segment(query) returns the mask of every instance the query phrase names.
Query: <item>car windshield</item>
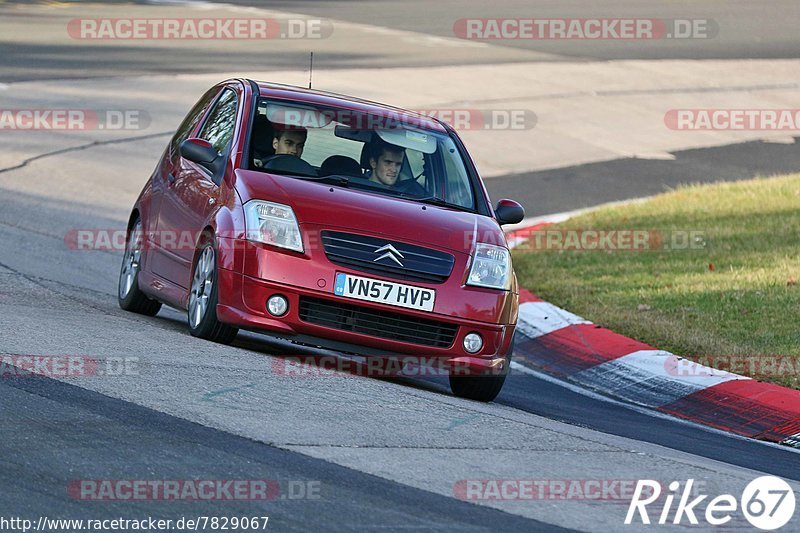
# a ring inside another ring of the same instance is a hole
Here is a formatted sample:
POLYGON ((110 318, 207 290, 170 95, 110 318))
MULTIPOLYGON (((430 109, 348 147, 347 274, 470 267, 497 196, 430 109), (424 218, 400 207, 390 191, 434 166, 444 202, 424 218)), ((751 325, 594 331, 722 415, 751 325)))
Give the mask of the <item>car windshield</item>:
POLYGON ((372 115, 342 109, 317 107, 309 104, 261 99, 259 103, 251 137, 252 169, 304 179, 320 180, 330 184, 459 209, 474 211, 477 206, 472 183, 459 150, 451 137, 445 133, 422 128, 398 113, 391 117, 372 115))

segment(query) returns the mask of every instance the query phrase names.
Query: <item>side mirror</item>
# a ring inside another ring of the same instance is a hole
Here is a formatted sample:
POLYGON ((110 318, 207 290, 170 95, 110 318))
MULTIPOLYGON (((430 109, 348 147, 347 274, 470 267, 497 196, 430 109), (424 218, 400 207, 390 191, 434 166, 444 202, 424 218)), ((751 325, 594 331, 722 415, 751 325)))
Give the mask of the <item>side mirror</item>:
POLYGON ((219 184, 224 166, 224 157, 218 153, 216 149, 207 141, 199 138, 189 138, 182 142, 179 149, 181 156, 190 161, 194 162, 210 171, 215 182, 219 184))
POLYGON ((208 141, 197 138, 190 138, 183 141, 180 146, 180 155, 186 159, 201 165, 211 163, 218 157, 218 153, 208 141))
POLYGON ((516 224, 522 221, 525 215, 523 207, 518 202, 507 199, 503 199, 498 202, 495 213, 500 225, 511 224, 516 224))

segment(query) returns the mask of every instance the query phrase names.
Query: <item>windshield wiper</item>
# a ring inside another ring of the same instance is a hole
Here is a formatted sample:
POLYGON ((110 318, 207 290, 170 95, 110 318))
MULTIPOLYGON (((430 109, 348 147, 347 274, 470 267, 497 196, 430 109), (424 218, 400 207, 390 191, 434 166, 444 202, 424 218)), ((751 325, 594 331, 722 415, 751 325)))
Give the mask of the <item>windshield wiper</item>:
POLYGON ((400 196, 404 198, 410 199, 418 202, 430 204, 443 207, 447 207, 456 209, 461 210, 471 210, 464 206, 453 204, 435 196, 421 197, 415 196, 408 194, 401 194, 400 196))
POLYGON ((301 172, 297 172, 289 170, 277 169, 264 169, 263 167, 258 169, 263 172, 280 175, 298 177, 312 179, 316 179, 317 176, 301 172))
POLYGON ((307 175, 302 176, 298 175, 298 177, 314 181, 327 181, 340 186, 344 187, 348 187, 349 185, 350 178, 346 176, 342 175, 311 176, 307 175))

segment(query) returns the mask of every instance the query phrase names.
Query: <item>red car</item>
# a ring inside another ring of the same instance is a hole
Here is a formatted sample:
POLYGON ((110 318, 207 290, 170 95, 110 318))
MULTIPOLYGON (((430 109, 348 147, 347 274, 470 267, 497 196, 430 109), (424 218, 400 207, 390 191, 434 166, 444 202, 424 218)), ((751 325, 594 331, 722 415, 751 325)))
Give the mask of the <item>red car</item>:
POLYGON ((501 224, 518 223, 525 215, 519 203, 502 199, 494 209, 471 159, 454 129, 442 122, 413 112, 340 95, 282 85, 237 79, 223 82, 206 92, 182 122, 136 202, 129 218, 127 244, 119 280, 119 304, 123 309, 154 316, 162 304, 187 311, 189 330, 194 336, 228 344, 241 328, 267 333, 299 343, 354 354, 405 354, 442 358, 448 365, 453 394, 487 402, 497 397, 509 367, 518 312, 518 289, 501 224))

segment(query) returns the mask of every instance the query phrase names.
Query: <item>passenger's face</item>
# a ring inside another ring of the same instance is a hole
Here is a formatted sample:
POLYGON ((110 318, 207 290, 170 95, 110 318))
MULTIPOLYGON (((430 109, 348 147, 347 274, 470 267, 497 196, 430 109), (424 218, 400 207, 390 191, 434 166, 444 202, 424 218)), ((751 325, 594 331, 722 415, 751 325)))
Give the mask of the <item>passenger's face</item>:
POLYGON ((392 186, 396 183, 404 157, 404 152, 390 152, 384 150, 382 154, 378 159, 370 158, 370 163, 373 173, 373 177, 379 182, 388 186, 392 186))
POLYGON ((297 132, 283 132, 279 138, 273 139, 273 146, 276 155, 293 155, 301 158, 303 151, 306 137, 303 133, 297 132))

